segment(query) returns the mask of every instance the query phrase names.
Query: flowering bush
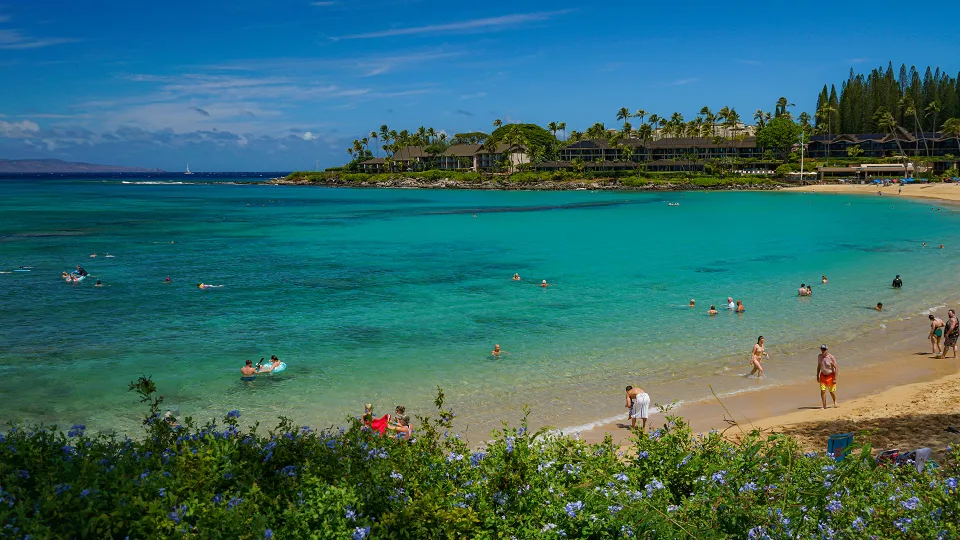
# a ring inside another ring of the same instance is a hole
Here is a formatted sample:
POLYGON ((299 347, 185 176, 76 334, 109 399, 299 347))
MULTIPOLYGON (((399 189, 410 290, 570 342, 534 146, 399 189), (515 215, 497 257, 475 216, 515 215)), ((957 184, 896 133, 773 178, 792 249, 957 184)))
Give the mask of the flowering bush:
POLYGON ((842 461, 801 453, 793 438, 752 433, 736 444, 714 432, 695 436, 681 419, 671 417, 662 428, 635 437, 630 448, 622 450, 608 439, 597 445, 506 424, 482 449, 472 449, 452 432, 453 413, 443 409, 443 393, 437 392, 438 419, 423 418, 412 442, 378 436, 355 419, 343 430, 319 432, 283 420, 267 434, 239 426, 239 410, 201 426, 186 418, 179 427, 162 419, 152 381, 143 379, 131 385, 149 406, 145 436, 138 440, 88 434, 85 426, 73 425, 67 433, 52 428, 12 426, 0 438, 0 520, 3 538, 134 538, 157 537, 289 538, 558 538, 719 538, 959 538, 958 475, 955 456, 947 457, 938 469, 918 473, 915 468, 877 466, 866 446, 857 447, 842 461))

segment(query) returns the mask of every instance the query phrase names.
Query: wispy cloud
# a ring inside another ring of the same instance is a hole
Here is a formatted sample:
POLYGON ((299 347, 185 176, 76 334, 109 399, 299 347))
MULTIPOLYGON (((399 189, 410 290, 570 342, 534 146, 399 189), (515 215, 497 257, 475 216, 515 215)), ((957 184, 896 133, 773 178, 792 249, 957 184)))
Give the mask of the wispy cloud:
MULTIPOLYGON (((74 42, 78 41, 76 39, 56 37, 37 37, 29 36, 17 29, 0 29, 0 49, 7 50, 19 50, 34 49, 74 42)), ((8 15, 0 15, 0 24, 11 21, 13 19, 8 15)))
POLYGON ((475 115, 471 112, 463 109, 456 109, 455 112, 457 114, 470 117, 474 116, 475 115))
POLYGON ((848 63, 854 64, 858 64, 867 62, 870 59, 863 57, 854 57, 856 58, 851 58, 848 63))
POLYGON ((190 109, 205 117, 211 117, 210 113, 202 108, 195 106, 191 106, 190 109))
POLYGON ((37 134, 40 130, 39 126, 33 122, 28 120, 24 120, 20 122, 12 122, 0 121, 0 136, 8 138, 24 138, 31 137, 37 134))
POLYGON ((701 79, 697 78, 684 78, 682 79, 677 79, 666 84, 669 86, 679 86, 686 85, 698 82, 701 79))
POLYGON ((520 14, 515 14, 462 21, 451 23, 402 28, 349 35, 331 38, 335 40, 344 39, 370 39, 408 35, 431 34, 455 31, 487 29, 496 30, 519 26, 525 23, 543 21, 568 13, 572 10, 558 10, 560 11, 539 12, 520 14))

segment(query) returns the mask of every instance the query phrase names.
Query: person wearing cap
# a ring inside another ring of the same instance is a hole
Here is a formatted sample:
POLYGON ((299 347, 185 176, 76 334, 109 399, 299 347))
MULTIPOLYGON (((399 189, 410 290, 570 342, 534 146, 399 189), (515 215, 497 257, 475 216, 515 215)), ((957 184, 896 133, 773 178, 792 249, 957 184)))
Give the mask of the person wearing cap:
POLYGON ((544 288, 546 288, 548 285, 547 281, 544 279, 542 281, 540 286, 544 288))
POLYGON ((835 393, 836 389, 836 381, 838 370, 837 362, 834 356, 828 352, 828 347, 825 343, 820 346, 821 351, 818 357, 817 372, 816 378, 820 385, 821 394, 822 408, 826 410, 826 392, 829 391, 835 408, 837 407, 837 402, 835 393))
POLYGON ((895 288, 901 288, 902 286, 902 281, 900 277, 900 275, 896 275, 895 278, 892 283, 892 287, 895 288))

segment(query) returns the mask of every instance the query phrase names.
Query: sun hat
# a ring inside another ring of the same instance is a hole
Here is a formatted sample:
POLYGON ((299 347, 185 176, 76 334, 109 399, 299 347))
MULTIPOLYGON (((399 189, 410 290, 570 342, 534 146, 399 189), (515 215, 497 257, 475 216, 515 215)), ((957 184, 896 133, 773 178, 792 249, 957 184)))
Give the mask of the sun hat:
POLYGON ((820 347, 821 350, 827 350, 828 348, 829 347, 825 344, 822 344, 820 347))

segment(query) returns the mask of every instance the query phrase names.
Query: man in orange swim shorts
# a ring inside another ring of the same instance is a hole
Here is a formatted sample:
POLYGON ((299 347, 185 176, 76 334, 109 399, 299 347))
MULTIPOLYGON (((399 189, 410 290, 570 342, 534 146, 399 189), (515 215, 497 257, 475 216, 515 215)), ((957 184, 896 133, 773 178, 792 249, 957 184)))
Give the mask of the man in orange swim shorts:
POLYGON ((820 385, 821 394, 822 408, 826 409, 826 392, 829 391, 835 408, 837 407, 837 402, 835 393, 836 389, 836 381, 838 370, 837 362, 834 356, 828 352, 828 348, 825 344, 820 346, 821 352, 818 357, 817 372, 817 379, 820 385))

